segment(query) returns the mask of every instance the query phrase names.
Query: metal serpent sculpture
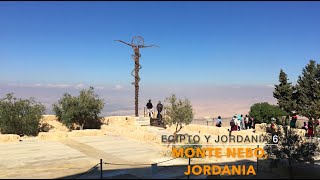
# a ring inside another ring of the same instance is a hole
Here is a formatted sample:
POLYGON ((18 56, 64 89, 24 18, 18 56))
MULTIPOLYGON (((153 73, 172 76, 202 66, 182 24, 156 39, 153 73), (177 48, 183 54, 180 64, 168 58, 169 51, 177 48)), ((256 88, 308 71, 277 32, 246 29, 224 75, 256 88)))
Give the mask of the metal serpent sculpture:
POLYGON ((125 42, 121 40, 114 40, 120 42, 132 47, 134 51, 134 53, 132 56, 133 59, 135 63, 135 67, 132 71, 131 74, 135 79, 135 81, 130 84, 135 85, 135 116, 137 117, 139 116, 138 111, 138 107, 139 89, 139 81, 141 80, 139 76, 139 71, 142 67, 139 63, 139 59, 141 56, 140 52, 139 54, 139 50, 140 48, 155 47, 159 47, 154 45, 145 46, 144 43, 144 39, 140 36, 134 36, 132 39, 131 44, 125 42))
MULTIPOLYGON (((142 68, 141 64, 139 64, 139 59, 141 56, 142 55, 138 52, 140 51, 136 52, 139 54, 133 54, 132 57, 135 62, 135 68, 132 70, 131 75, 136 79, 137 77, 137 82, 139 83, 141 79, 138 74, 138 76, 133 75, 135 74, 133 73, 137 71, 139 72, 140 68, 141 70, 142 68), (138 59, 138 61, 135 60, 138 59), (136 64, 137 62, 137 66, 136 64)), ((133 85, 134 85, 137 83, 135 82, 130 83, 133 85)))

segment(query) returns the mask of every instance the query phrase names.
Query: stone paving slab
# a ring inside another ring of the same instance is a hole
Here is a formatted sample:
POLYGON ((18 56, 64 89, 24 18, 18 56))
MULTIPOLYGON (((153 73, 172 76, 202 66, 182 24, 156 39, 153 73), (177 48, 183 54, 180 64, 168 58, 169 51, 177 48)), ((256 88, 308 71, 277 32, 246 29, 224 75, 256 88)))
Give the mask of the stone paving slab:
MULTIPOLYGON (((61 178, 85 172, 93 166, 100 162, 99 160, 102 159, 106 162, 111 163, 135 164, 134 168, 139 168, 142 170, 134 170, 134 172, 130 172, 131 175, 136 176, 149 176, 151 164, 158 161, 158 159, 164 160, 159 153, 161 148, 158 146, 118 136, 109 136, 81 137, 76 137, 58 141, 48 141, 50 140, 40 141, 35 140, 29 141, 24 141, 17 143, 10 143, 0 144, 0 178, 61 178), (135 165, 143 162, 145 165, 135 165)), ((108 164, 103 166, 103 170, 125 170, 133 169, 133 167, 129 165, 112 165, 108 164)))
POLYGON ((77 173, 82 171, 95 163, 94 159, 78 151, 68 147, 59 142, 55 141, 24 141, 17 143, 12 143, 0 144, 0 178, 55 178, 67 174, 77 173))

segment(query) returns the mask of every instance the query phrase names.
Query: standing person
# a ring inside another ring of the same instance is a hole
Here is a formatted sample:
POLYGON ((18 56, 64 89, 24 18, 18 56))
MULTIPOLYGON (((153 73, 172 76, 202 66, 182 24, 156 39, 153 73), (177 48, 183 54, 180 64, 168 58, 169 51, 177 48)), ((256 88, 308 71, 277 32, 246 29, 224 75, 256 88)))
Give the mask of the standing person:
POLYGON ((275 118, 271 118, 270 132, 272 135, 273 136, 276 130, 276 119, 275 118))
POLYGON ((161 101, 159 101, 157 105, 157 109, 158 113, 157 116, 158 119, 162 119, 161 113, 163 109, 163 104, 162 106, 161 101))
POLYGON ((240 131, 240 119, 239 121, 240 115, 238 117, 237 113, 234 117, 235 119, 235 125, 237 126, 237 130, 240 131))
POLYGON ((252 115, 249 120, 249 128, 252 129, 250 128, 255 129, 255 125, 254 118, 252 115))
POLYGON ((245 129, 248 129, 249 127, 249 122, 248 115, 246 113, 244 120, 245 125, 245 129))
POLYGON ((152 117, 153 111, 152 110, 153 106, 151 102, 151 99, 150 98, 147 104, 146 103, 147 110, 147 114, 148 112, 149 117, 152 117))
POLYGON ((241 124, 241 129, 244 130, 245 128, 245 124, 243 115, 241 113, 241 120, 240 118, 241 124))
POLYGON ((310 119, 308 122, 308 134, 307 132, 308 137, 312 137, 313 135, 313 123, 310 119))
POLYGON ((222 125, 222 123, 221 116, 218 116, 218 118, 216 122, 216 127, 221 127, 222 125))
POLYGON ((242 122, 242 118, 240 114, 238 116, 239 126, 240 126, 239 130, 242 130, 242 124, 243 126, 242 122))
POLYGON ((251 115, 248 122, 248 126, 250 130, 252 127, 252 122, 253 124, 252 117, 251 115))
POLYGON ((297 115, 298 114, 294 113, 290 122, 290 127, 292 128, 296 128, 297 115))
POLYGON ((231 128, 230 132, 233 131, 237 131, 238 129, 237 124, 236 126, 236 121, 237 119, 235 115, 230 121, 230 124, 231 128))
POLYGON ((304 128, 307 132, 308 128, 308 123, 306 122, 304 122, 304 124, 302 128, 303 130, 304 128))
POLYGON ((255 119, 256 118, 252 117, 252 128, 255 129, 255 123, 256 125, 255 119))

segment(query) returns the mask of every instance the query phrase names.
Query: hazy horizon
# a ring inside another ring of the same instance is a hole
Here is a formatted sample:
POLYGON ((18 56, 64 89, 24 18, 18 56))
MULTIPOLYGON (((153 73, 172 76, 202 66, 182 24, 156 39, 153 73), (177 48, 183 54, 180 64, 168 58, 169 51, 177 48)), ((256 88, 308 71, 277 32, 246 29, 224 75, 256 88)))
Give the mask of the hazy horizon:
MULTIPOLYGON (((274 105, 276 102, 272 95, 274 88, 270 85, 257 85, 259 86, 239 85, 235 86, 229 85, 220 86, 216 85, 205 85, 201 86, 151 86, 140 86, 139 110, 139 114, 143 116, 143 111, 148 99, 152 100, 154 106, 160 101, 164 103, 165 98, 172 94, 176 94, 178 98, 188 98, 191 102, 193 106, 195 114, 195 118, 203 118, 204 116, 215 117, 219 115, 225 117, 230 117, 236 113, 243 114, 248 113, 250 106, 255 103, 262 102, 268 102, 274 105)), ((16 97, 23 98, 35 97, 36 101, 40 102, 46 106, 46 114, 52 114, 52 104, 57 102, 65 92, 69 93, 72 95, 78 95, 80 90, 88 87, 91 85, 83 84, 7 84, 0 84, 0 92, 1 98, 8 93, 14 93, 16 97)), ((117 84, 119 85, 112 85, 98 86, 92 85, 95 89, 95 93, 99 95, 100 98, 104 99, 105 105, 102 114, 103 116, 120 115, 134 115, 134 86, 117 84)))

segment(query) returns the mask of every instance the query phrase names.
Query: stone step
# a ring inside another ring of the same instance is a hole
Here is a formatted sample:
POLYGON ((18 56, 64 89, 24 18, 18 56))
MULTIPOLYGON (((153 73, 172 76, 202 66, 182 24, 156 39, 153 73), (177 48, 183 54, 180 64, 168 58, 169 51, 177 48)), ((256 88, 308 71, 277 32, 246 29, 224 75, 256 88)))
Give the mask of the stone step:
POLYGON ((140 125, 141 126, 146 125, 150 125, 150 118, 148 117, 138 117, 140 118, 136 119, 136 125, 140 125))

